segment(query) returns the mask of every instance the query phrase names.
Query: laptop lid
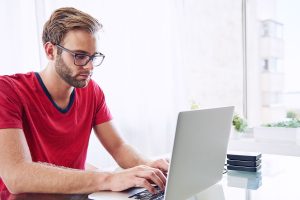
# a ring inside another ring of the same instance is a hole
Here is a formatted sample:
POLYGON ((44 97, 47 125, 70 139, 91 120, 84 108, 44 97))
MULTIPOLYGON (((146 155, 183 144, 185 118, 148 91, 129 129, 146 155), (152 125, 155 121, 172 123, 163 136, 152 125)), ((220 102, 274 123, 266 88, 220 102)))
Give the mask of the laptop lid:
POLYGON ((232 121, 234 106, 227 107, 206 109, 182 112, 180 112, 178 117, 176 130, 170 167, 169 171, 165 196, 165 200, 181 200, 192 196, 213 185, 221 180, 223 172, 227 149, 232 121))
MULTIPOLYGON (((178 116, 177 124, 168 177, 166 190, 164 200, 181 200, 186 199, 202 191, 218 182, 222 177, 226 155, 234 108, 234 106, 227 107, 204 109, 180 112, 178 116)), ((117 192, 112 192, 106 191, 93 193, 89 195, 89 199, 100 199, 105 200, 122 199, 126 199, 136 191, 134 190, 127 190, 129 191, 117 192)))

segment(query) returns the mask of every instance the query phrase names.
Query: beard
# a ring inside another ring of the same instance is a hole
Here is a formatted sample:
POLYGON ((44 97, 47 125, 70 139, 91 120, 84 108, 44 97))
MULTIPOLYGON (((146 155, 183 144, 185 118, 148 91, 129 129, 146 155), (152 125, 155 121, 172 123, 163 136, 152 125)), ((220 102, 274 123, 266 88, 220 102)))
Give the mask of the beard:
POLYGON ((55 69, 59 76, 67 83, 72 86, 76 88, 82 88, 87 86, 90 79, 90 77, 86 79, 80 80, 79 80, 75 78, 79 75, 72 75, 72 71, 70 67, 68 67, 61 57, 62 56, 58 56, 57 60, 55 62, 55 69))

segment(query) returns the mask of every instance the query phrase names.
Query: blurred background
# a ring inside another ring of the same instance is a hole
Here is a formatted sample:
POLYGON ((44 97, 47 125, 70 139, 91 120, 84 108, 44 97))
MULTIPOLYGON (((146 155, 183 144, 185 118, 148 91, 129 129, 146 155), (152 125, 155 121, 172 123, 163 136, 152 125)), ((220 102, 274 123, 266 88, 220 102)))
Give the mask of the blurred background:
MULTIPOLYGON (((71 6, 86 12, 97 18, 103 25, 99 38, 99 50, 106 55, 105 61, 99 68, 95 68, 93 78, 105 92, 107 102, 119 130, 124 138, 141 152, 149 156, 154 156, 170 152, 172 147, 178 111, 188 110, 192 107, 204 108, 231 105, 235 106, 235 112, 247 119, 249 127, 255 126, 284 119, 288 110, 298 112, 300 99, 299 59, 300 27, 296 20, 299 18, 300 2, 295 0, 183 0, 44 0, 0 0, 0 39, 1 45, 0 52, 1 58, 0 75, 42 70, 46 66, 47 62, 43 49, 41 37, 43 25, 55 9, 66 6, 71 6)), ((89 148, 88 161, 102 168, 110 167, 115 163, 92 134, 89 148)))

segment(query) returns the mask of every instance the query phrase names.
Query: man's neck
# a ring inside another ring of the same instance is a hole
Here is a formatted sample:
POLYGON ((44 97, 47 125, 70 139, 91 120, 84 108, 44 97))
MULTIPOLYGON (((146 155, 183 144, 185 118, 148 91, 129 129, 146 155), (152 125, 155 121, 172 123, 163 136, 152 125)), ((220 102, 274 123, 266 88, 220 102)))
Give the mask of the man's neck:
POLYGON ((74 88, 65 82, 56 72, 54 67, 50 67, 49 64, 48 65, 45 69, 40 72, 39 73, 41 77, 43 82, 51 96, 53 100, 59 107, 64 108, 69 104, 70 96, 74 88))

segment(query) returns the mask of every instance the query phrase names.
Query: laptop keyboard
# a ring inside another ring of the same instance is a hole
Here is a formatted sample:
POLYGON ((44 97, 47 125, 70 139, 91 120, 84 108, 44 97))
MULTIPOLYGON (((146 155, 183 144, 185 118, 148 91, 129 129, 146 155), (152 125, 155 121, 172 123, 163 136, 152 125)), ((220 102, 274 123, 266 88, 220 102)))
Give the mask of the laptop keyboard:
POLYGON ((142 200, 163 200, 164 198, 164 191, 162 191, 157 187, 159 186, 155 186, 155 188, 157 192, 156 194, 153 194, 148 191, 149 190, 144 190, 128 197, 129 198, 137 199, 142 200))

